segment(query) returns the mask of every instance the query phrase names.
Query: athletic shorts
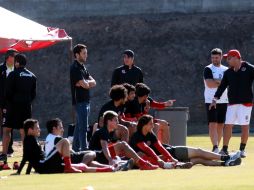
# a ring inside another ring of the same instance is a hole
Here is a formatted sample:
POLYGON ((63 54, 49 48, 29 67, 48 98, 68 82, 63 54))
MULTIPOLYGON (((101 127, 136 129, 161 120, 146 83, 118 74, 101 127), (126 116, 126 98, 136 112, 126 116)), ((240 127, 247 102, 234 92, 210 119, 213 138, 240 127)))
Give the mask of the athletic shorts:
MULTIPOLYGON (((95 151, 96 153, 96 159, 94 159, 100 163, 105 164, 109 164, 109 163, 102 150, 100 151, 95 151)), ((108 147, 111 157, 114 158, 116 157, 116 152, 115 154, 114 145, 116 144, 110 144, 112 145, 108 145, 108 147)))
POLYGON ((251 117, 252 106, 245 106, 241 104, 236 104, 232 105, 228 105, 227 109, 226 118, 225 124, 230 124, 245 125, 249 125, 251 117))
POLYGON ((81 152, 77 152, 71 153, 71 162, 75 164, 82 163, 83 159, 85 155, 92 152, 93 151, 79 151, 81 152))
POLYGON ((212 122, 219 123, 223 123, 225 122, 227 107, 227 103, 216 104, 216 109, 213 107, 210 111, 209 108, 210 104, 208 103, 206 103, 206 107, 207 117, 208 123, 212 122))
POLYGON ((48 155, 45 160, 40 161, 38 170, 37 172, 41 174, 61 173, 65 172, 64 171, 64 166, 62 157, 59 152, 55 149, 48 154, 48 155))
POLYGON ((29 104, 15 104, 15 106, 9 106, 7 107, 7 111, 3 116, 3 127, 6 127, 14 129, 22 129, 23 127, 23 122, 27 119, 31 118, 31 105, 29 104))
POLYGON ((188 154, 188 148, 184 146, 168 146, 170 147, 166 147, 166 148, 171 155, 176 159, 179 161, 184 162, 189 162, 190 160, 188 154))

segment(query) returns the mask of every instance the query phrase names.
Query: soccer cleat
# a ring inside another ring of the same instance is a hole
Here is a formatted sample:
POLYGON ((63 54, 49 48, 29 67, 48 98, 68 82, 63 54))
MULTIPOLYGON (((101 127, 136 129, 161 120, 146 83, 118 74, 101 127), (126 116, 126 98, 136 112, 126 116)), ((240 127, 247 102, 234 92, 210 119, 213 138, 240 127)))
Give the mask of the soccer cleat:
POLYGON ((245 158, 246 157, 246 153, 245 150, 242 150, 240 151, 241 153, 240 152, 241 158, 245 158))
POLYGON ((164 162, 163 168, 166 169, 174 169, 175 167, 175 163, 171 162, 164 162))
POLYGON ((192 168, 193 164, 192 162, 188 162, 184 163, 182 162, 178 162, 175 167, 175 169, 188 169, 192 168))
POLYGON ((73 167, 69 167, 71 168, 66 168, 64 169, 64 173, 82 173, 82 171, 73 167))
POLYGON ((18 170, 19 168, 19 164, 16 160, 13 164, 13 170, 18 170))
POLYGON ((228 151, 221 150, 219 153, 220 155, 225 156, 229 155, 228 151))
POLYGON ((237 159, 229 163, 229 166, 234 166, 242 164, 241 163, 241 158, 237 158, 237 159))
POLYGON ((0 154, 0 161, 7 161, 7 154, 0 154))
POLYGON ((118 171, 128 171, 128 170, 133 168, 134 164, 134 160, 133 159, 129 159, 126 163, 119 166, 118 171))
POLYGON ((4 170, 8 170, 12 169, 8 166, 7 162, 6 164, 1 164, 1 169, 4 170))
POLYGON ((216 148, 212 150, 212 152, 217 153, 219 153, 220 152, 218 148, 216 148))
POLYGON ((159 166, 151 164, 152 163, 146 162, 145 163, 145 164, 140 165, 140 169, 143 170, 154 170, 159 168, 159 166))
POLYGON ((229 155, 231 157, 229 159, 225 161, 225 166, 231 166, 235 164, 233 163, 237 161, 238 162, 240 161, 236 159, 242 158, 241 157, 241 152, 239 151, 235 152, 237 153, 233 153, 229 155))

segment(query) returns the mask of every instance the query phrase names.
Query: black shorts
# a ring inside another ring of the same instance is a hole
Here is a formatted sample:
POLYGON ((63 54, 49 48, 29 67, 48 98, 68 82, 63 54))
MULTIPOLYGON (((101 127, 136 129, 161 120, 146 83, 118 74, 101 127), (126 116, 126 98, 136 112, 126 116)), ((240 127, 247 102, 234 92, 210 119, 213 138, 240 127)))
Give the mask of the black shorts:
POLYGON ((188 148, 185 146, 171 146, 163 144, 164 148, 166 148, 166 149, 173 157, 174 158, 178 160, 178 161, 185 162, 189 162, 190 160, 188 154, 188 148))
POLYGON ((64 171, 64 168, 63 161, 62 157, 59 152, 55 149, 56 150, 52 150, 48 155, 45 160, 41 161, 40 161, 38 170, 37 172, 41 174, 61 173, 65 172, 64 171))
POLYGON ((209 105, 211 104, 207 103, 206 102, 206 107, 207 117, 208 123, 213 122, 219 123, 223 123, 225 122, 227 107, 227 103, 220 104, 216 104, 216 109, 213 107, 210 111, 209 109, 209 105))
POLYGON ((109 163, 103 152, 104 151, 96 151, 96 156, 95 160, 100 163, 103 164, 109 164, 109 163))
POLYGON ((84 156, 89 153, 94 152, 92 151, 88 150, 90 151, 86 151, 72 152, 71 155, 71 162, 75 164, 82 163, 84 156))
POLYGON ((27 119, 31 118, 31 114, 32 110, 31 109, 31 105, 29 104, 15 104, 15 106, 7 106, 7 111, 3 116, 3 127, 6 127, 14 129, 22 129, 23 127, 23 122, 27 119))
MULTIPOLYGON (((171 154, 173 158, 177 159, 178 161, 185 162, 189 162, 190 160, 188 154, 188 148, 185 146, 172 146, 165 144, 163 144, 163 147, 171 154)), ((153 149, 156 153, 157 155, 161 154, 157 150, 153 148, 153 149)))

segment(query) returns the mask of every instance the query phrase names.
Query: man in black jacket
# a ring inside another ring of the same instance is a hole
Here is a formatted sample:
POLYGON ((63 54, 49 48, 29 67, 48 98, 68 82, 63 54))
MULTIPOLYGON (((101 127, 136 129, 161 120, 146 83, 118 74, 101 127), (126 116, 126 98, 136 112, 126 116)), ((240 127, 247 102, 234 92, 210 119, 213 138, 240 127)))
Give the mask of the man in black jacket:
MULTIPOLYGON (((6 107, 5 90, 6 86, 5 88, 6 79, 8 76, 10 72, 14 70, 14 58, 18 51, 14 49, 8 49, 5 55, 5 59, 3 63, 0 64, 0 125, 2 126, 4 116, 2 115, 6 114, 6 107)), ((12 155, 12 154, 14 151, 12 147, 13 142, 12 133, 10 143, 8 149, 8 155, 12 155)), ((1 127, 1 131, 2 133, 2 129, 1 127)))
POLYGON ((120 84, 127 83, 135 86, 138 83, 143 83, 143 74, 140 68, 135 65, 134 64, 134 52, 131 50, 125 50, 123 54, 123 57, 124 65, 121 66, 116 68, 113 73, 112 77, 111 86, 118 84, 120 84))
POLYGON ((17 54, 15 57, 15 70, 8 75, 6 82, 6 101, 7 109, 6 115, 5 122, 3 122, 3 150, 0 156, 0 160, 2 160, 7 166, 7 149, 10 141, 11 129, 18 129, 20 132, 22 142, 24 137, 23 123, 26 119, 31 118, 31 107, 32 102, 35 98, 36 94, 36 78, 34 74, 27 69, 25 67, 27 61, 25 55, 21 54, 17 54))
POLYGON ((222 95, 226 88, 228 88, 228 97, 229 103, 227 107, 225 126, 223 138, 223 146, 222 153, 228 153, 228 147, 229 141, 232 135, 232 128, 234 124, 241 125, 242 132, 241 137, 240 152, 241 150, 241 157, 246 157, 245 148, 249 135, 249 126, 251 114, 253 103, 253 97, 252 86, 254 79, 254 66, 248 63, 249 62, 242 61, 240 52, 237 50, 231 50, 223 56, 226 58, 230 68, 225 72, 221 82, 215 94, 212 102, 210 106, 210 110, 212 107, 216 107, 216 102, 222 95))

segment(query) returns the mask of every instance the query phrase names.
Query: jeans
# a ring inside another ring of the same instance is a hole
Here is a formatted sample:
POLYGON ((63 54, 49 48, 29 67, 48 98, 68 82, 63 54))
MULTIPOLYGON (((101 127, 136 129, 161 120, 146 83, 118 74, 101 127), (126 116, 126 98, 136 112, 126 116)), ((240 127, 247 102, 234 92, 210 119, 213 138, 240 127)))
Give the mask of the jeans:
POLYGON ((90 106, 89 102, 80 102, 82 103, 77 103, 75 107, 76 107, 76 124, 74 132, 73 144, 72 149, 75 151, 82 151, 87 149, 87 144, 88 146, 87 139, 88 120, 88 119, 90 111, 90 106))

